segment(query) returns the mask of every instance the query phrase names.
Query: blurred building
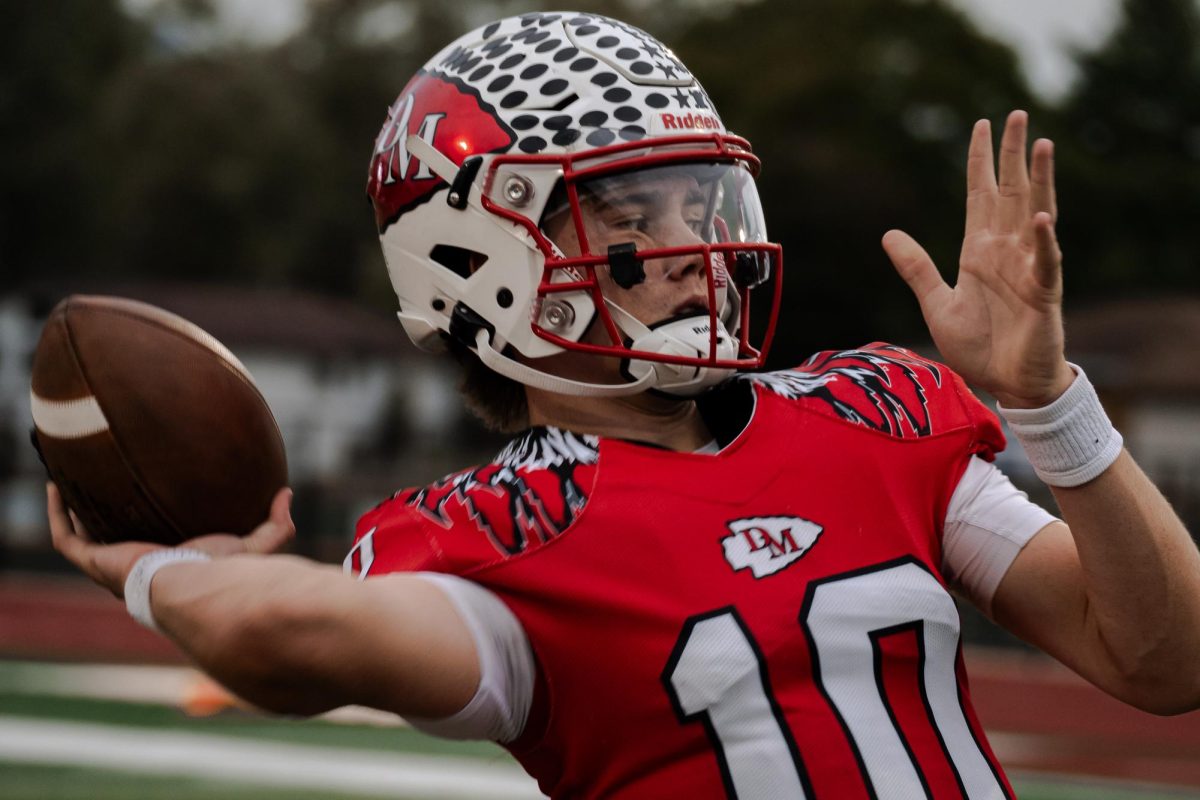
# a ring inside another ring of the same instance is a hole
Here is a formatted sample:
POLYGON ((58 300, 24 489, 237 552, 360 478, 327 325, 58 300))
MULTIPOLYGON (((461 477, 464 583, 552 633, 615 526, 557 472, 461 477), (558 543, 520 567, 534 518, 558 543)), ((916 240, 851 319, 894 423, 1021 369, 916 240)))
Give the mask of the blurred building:
MULTIPOLYGON (((1170 500, 1193 534, 1200 534, 1200 354, 1200 298, 1176 297, 1109 300, 1066 311, 1067 356, 1086 370, 1127 447, 1143 469, 1170 500)), ((1009 435, 1009 447, 997 460, 1003 470, 1038 501, 1053 509, 1051 493, 1037 479, 1015 439, 1009 435)))
MULTIPOLYGON (((355 519, 364 510, 401 487, 422 484, 493 455, 501 442, 467 417, 455 391, 456 369, 451 362, 416 352, 396 322, 345 301, 291 291, 164 285, 107 286, 104 292, 144 300, 189 318, 228 345, 247 366, 275 413, 287 447, 302 549, 317 557, 335 561, 345 549, 355 519)), ((1067 312, 1068 353, 1086 368, 1132 453, 1166 494, 1193 531, 1200 531, 1200 372, 1195 348, 1200 341, 1200 297, 1154 300, 1115 300, 1067 312)), ((28 405, 30 359, 46 314, 69 291, 89 291, 87 286, 37 288, 0 298, 0 552, 18 557, 46 551, 42 470, 27 440, 30 424, 28 405)), ((1053 509, 1051 493, 1039 483, 1012 437, 1009 448, 1000 458, 999 465, 1038 501, 1053 509)))
MULTIPOLYGON (((455 387, 458 372, 450 361, 421 354, 411 345, 397 322, 343 300, 292 291, 170 285, 105 286, 104 292, 156 304, 194 322, 227 345, 245 364, 274 412, 287 446, 290 482, 296 490, 295 516, 302 535, 298 545, 310 554, 332 560, 344 553, 357 515, 401 487, 424 483, 493 454, 497 443, 464 415, 455 387)), ((71 292, 89 292, 87 285, 69 287, 41 287, 0 298, 0 551, 18 559, 46 549, 43 473, 29 442, 29 366, 44 319, 58 301, 71 292)))
POLYGON ((1194 535, 1200 534, 1200 297, 1181 297, 1111 300, 1067 313, 1067 352, 1088 371, 1127 446, 1141 466, 1167 496, 1194 535))

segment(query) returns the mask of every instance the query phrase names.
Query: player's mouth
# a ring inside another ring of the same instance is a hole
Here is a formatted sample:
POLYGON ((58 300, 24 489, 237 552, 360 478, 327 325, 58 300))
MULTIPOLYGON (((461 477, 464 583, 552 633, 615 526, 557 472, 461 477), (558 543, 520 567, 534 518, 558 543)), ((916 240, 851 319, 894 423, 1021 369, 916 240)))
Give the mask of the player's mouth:
POLYGON ((707 299, 702 299, 692 298, 677 306, 674 310, 673 317, 677 318, 691 316, 698 316, 702 315, 707 316, 709 313, 707 299))

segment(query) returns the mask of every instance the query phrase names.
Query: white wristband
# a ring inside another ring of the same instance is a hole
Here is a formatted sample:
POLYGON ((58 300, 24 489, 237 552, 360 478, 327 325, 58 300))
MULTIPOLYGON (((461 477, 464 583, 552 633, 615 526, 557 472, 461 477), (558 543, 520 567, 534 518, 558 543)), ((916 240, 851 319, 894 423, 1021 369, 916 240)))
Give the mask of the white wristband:
POLYGON ((1123 439, 1112 425, 1092 385, 1080 367, 1070 364, 1077 374, 1071 386, 1057 399, 1045 407, 1033 409, 1009 409, 998 406, 998 410, 1024 449, 1039 478, 1048 485, 1059 487, 1075 487, 1094 479, 1116 460, 1122 450, 1123 439))
POLYGON ((151 630, 162 633, 154 619, 150 603, 150 590, 153 577, 160 568, 171 563, 186 561, 204 561, 211 560, 211 556, 199 550, 185 548, 153 550, 139 558, 127 576, 124 587, 124 596, 128 613, 137 621, 151 630))

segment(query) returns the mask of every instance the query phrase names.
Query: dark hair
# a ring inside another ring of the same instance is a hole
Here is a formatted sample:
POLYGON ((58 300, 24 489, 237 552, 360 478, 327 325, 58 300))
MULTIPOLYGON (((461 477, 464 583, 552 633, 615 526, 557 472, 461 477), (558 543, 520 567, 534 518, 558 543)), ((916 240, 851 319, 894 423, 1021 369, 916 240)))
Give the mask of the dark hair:
POLYGON ((525 388, 522 384, 492 370, 483 364, 473 351, 457 340, 447 338, 448 349, 463 370, 458 388, 464 399, 467 409, 489 429, 502 433, 515 433, 529 427, 529 415, 525 388))
MULTIPOLYGON (((472 349, 462 342, 444 334, 448 349, 463 370, 458 388, 464 399, 467 409, 489 429, 502 433, 515 433, 529 427, 529 414, 527 398, 524 385, 492 370, 482 363, 472 349)), ((549 196, 539 224, 544 233, 547 220, 570 208, 565 182, 560 178, 549 196)), ((462 268, 454 270, 464 277, 469 277, 487 258, 468 250, 461 250, 462 268)), ((504 355, 515 358, 515 351, 506 346, 504 355)), ((460 248, 447 248, 448 252, 460 248)))

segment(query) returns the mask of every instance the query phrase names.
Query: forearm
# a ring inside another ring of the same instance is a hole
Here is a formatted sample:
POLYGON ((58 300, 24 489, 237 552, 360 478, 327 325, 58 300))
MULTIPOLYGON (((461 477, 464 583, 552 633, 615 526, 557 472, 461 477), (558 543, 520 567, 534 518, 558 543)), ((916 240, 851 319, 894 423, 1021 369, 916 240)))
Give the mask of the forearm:
POLYGON ((1200 707, 1200 609, 1200 556, 1188 533, 1163 496, 1121 447, 1121 437, 1112 427, 1085 375, 1080 375, 1062 395, 1047 405, 1026 409, 1000 408, 1041 478, 1052 488, 1067 525, 1054 524, 1035 537, 1013 562, 992 603, 998 621, 1049 652, 1116 697, 1144 709, 1166 714, 1200 707))
POLYGON ((119 598, 130 588, 130 607, 143 621, 162 630, 209 673, 252 703, 278 712, 308 714, 354 702, 401 714, 435 719, 458 712, 474 695, 480 679, 478 656, 471 632, 447 596, 431 582, 403 573, 360 582, 340 570, 295 557, 246 554, 274 552, 295 533, 289 512, 290 490, 281 490, 273 500, 269 519, 244 538, 218 533, 189 540, 184 548, 208 558, 203 561, 173 559, 169 551, 144 543, 97 544, 76 530, 56 486, 47 484, 47 512, 54 546, 72 563, 119 598))
POLYGON ((1200 707, 1200 595, 1200 554, 1178 516, 1126 451, 1118 459, 1096 479, 1075 488, 1052 488, 1065 520, 1068 524, 1078 553, 1085 593, 1084 630, 1091 647, 1107 658, 1130 703, 1165 711, 1200 707))
POLYGON ((352 701, 311 682, 322 672, 319 657, 338 634, 336 594, 329 586, 337 577, 330 569, 298 558, 243 556, 209 562, 173 564, 158 571, 152 587, 151 605, 156 623, 196 664, 247 701, 267 709, 285 713, 314 714, 352 701), (320 606, 310 602, 316 595, 326 600, 320 606))
POLYGON ((341 570, 294 557, 239 556, 210 562, 173 564, 160 570, 152 585, 151 606, 159 627, 206 672, 254 705, 282 713, 311 714, 348 704, 364 704, 398 713, 437 717, 462 708, 478 680, 472 646, 462 635, 444 598, 421 580, 401 575, 361 582, 343 575, 341 570))

